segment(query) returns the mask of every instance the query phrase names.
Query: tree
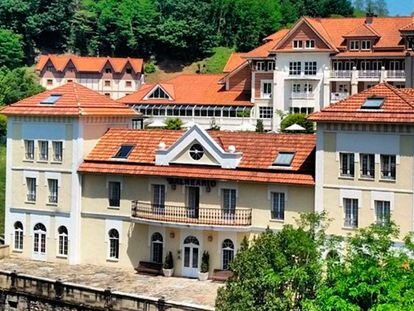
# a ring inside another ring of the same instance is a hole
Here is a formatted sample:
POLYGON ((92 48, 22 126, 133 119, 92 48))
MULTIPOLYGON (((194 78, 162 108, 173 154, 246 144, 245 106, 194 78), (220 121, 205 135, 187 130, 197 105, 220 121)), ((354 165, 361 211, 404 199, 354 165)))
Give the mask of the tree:
POLYGON ((0 28, 0 67, 4 66, 10 69, 13 69, 17 67, 22 65, 24 56, 24 53, 22 47, 22 39, 21 35, 18 35, 9 30, 0 28))
POLYGON ((177 118, 167 118, 166 123, 166 129, 173 130, 180 130, 182 127, 183 123, 181 119, 177 118))
POLYGON ((281 120, 281 131, 286 133, 285 129, 290 126, 294 124, 298 124, 304 128, 306 133, 312 133, 314 132, 314 128, 313 123, 307 120, 306 117, 308 117, 304 114, 289 114, 281 120))
POLYGON ((216 301, 216 309, 220 311, 237 310, 301 310, 303 303, 309 299, 313 299, 319 286, 322 274, 321 257, 320 250, 325 241, 326 214, 305 214, 298 222, 298 226, 285 225, 281 231, 275 232, 269 229, 262 233, 249 244, 245 238, 231 266, 234 277, 228 280, 225 287, 219 289, 216 301))
POLYGON ((357 12, 366 13, 373 13, 379 16, 386 16, 388 15, 388 11, 387 4, 385 0, 354 0, 353 4, 357 12))
POLYGON ((0 105, 5 105, 10 104, 22 99, 36 94, 45 90, 37 81, 37 77, 32 70, 24 67, 11 70, 4 68, 0 70, 0 105))

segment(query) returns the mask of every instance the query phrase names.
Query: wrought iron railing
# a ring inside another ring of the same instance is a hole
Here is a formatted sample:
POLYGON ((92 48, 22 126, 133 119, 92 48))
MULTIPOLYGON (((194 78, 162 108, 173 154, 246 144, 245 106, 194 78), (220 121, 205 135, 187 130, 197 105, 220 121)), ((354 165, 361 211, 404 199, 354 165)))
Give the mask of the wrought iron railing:
POLYGON ((248 208, 237 208, 233 210, 229 210, 218 208, 206 208, 202 207, 195 209, 186 206, 170 205, 159 205, 138 201, 132 201, 132 217, 140 219, 176 223, 225 226, 251 226, 252 210, 248 208))

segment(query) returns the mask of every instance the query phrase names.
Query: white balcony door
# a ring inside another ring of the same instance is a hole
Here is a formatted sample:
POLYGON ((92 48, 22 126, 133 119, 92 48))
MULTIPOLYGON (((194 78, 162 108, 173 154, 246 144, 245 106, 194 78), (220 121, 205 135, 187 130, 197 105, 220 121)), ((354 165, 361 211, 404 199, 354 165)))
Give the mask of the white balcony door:
POLYGON ((199 266, 200 256, 200 249, 199 242, 197 238, 193 236, 188 236, 184 239, 183 246, 183 270, 182 272, 183 276, 194 278, 198 277, 199 266))
POLYGON ((46 229, 44 225, 42 224, 36 224, 34 228, 33 235, 33 254, 32 259, 37 260, 46 261, 46 229))
POLYGON ((199 216, 199 209, 200 191, 199 187, 187 187, 187 197, 188 213, 188 217, 193 218, 198 218, 199 216))

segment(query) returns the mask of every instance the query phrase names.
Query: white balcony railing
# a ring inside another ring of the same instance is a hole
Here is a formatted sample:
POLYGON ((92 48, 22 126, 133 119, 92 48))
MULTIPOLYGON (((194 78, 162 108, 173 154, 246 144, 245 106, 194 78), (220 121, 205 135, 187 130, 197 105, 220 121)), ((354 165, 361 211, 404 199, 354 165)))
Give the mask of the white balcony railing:
POLYGON ((361 78, 380 78, 380 70, 359 70, 358 73, 358 77, 361 78))
POLYGON ((387 78, 405 78, 406 75, 404 70, 387 70, 387 78))
POLYGON ((330 77, 333 78, 350 78, 352 74, 352 70, 331 70, 330 73, 330 77))
POLYGON ((332 93, 331 94, 331 102, 336 102, 344 99, 348 97, 349 95, 349 93, 347 92, 334 92, 332 93))
POLYGON ((313 92, 292 92, 290 96, 291 99, 314 99, 315 95, 313 92))

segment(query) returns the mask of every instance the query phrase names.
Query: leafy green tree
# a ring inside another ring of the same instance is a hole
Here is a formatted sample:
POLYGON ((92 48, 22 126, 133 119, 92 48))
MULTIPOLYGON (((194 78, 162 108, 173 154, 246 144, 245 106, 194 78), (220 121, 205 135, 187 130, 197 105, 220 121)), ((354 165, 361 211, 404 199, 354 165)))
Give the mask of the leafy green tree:
POLYGON ((368 12, 373 13, 380 16, 386 16, 388 15, 388 11, 387 4, 385 0, 354 0, 353 4, 355 8, 356 12, 359 12, 358 16, 364 14, 368 12))
POLYGON ((314 124, 306 119, 307 115, 305 114, 289 114, 281 120, 281 130, 282 132, 286 132, 286 128, 294 124, 297 124, 303 127, 306 130, 303 132, 309 133, 313 133, 314 131, 314 124))
POLYGON ((38 83, 37 78, 34 72, 28 68, 22 67, 11 70, 4 68, 0 70, 0 105, 5 105, 10 104, 22 99, 36 94, 44 91, 44 88, 38 83))
POLYGON ((4 66, 11 69, 15 68, 23 64, 24 54, 22 47, 22 37, 16 34, 9 30, 0 28, 0 67, 4 66))
POLYGON ((183 124, 182 120, 178 118, 167 118, 166 123, 166 129, 173 130, 180 130, 183 124))

